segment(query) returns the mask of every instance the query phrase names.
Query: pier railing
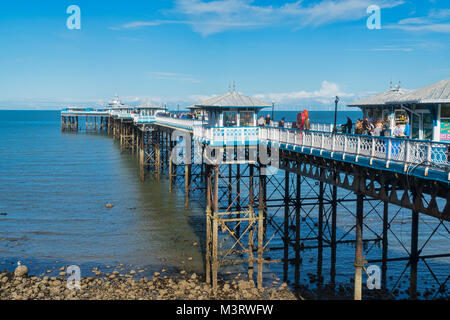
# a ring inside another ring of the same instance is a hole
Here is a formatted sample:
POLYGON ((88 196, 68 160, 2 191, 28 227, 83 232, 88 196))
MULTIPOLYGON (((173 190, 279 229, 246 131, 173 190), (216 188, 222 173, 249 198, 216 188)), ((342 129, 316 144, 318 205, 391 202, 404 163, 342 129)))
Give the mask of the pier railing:
POLYGON ((183 119, 175 118, 160 116, 156 116, 154 121, 158 124, 161 124, 169 126, 176 128, 191 130, 194 130, 194 126, 197 125, 201 125, 202 121, 201 120, 189 119, 183 119))
POLYGON ((194 140, 201 141, 213 145, 256 145, 259 140, 259 127, 213 127, 197 125, 194 127, 193 136, 194 140))
POLYGON ((134 115, 131 111, 117 110, 111 110, 109 111, 111 116, 121 118, 133 118, 133 114, 134 115))
POLYGON ((328 132, 332 132, 334 127, 334 124, 324 123, 311 123, 311 130, 318 131, 328 132))
POLYGON ((361 157, 386 161, 387 165, 391 162, 398 162, 410 165, 422 165, 427 167, 432 166, 447 170, 449 169, 449 160, 450 144, 439 142, 420 140, 415 140, 373 136, 335 133, 307 130, 285 129, 265 127, 261 127, 259 138, 263 141, 300 147, 302 151, 306 148, 311 152, 315 150, 330 152, 332 157, 338 154, 344 159, 346 155, 352 155, 356 157, 356 162, 361 157))
MULTIPOLYGON (((341 157, 344 161, 346 156, 354 156, 357 163, 360 158, 374 160, 383 160, 388 168, 391 162, 405 164, 405 169, 410 165, 415 165, 447 172, 449 171, 450 143, 424 140, 417 140, 338 133, 332 133, 333 124, 312 124, 312 130, 304 130, 273 127, 208 127, 202 120, 173 118, 164 116, 144 116, 121 110, 100 111, 96 110, 89 111, 85 110, 81 113, 90 113, 94 115, 98 113, 107 114, 121 118, 132 118, 135 123, 151 123, 191 131, 195 140, 216 146, 235 145, 253 145, 262 142, 278 143, 299 148, 301 152, 317 150, 321 153, 329 152, 333 158, 341 157)), ((63 110, 62 114, 80 113, 80 110, 63 110)))

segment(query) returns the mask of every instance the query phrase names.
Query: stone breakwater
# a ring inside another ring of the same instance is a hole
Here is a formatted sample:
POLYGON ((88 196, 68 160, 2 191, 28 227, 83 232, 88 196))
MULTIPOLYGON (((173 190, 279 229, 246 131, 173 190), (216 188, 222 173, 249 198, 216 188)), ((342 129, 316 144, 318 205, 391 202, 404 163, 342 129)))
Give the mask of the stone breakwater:
POLYGON ((134 279, 135 272, 123 274, 106 273, 101 276, 84 278, 80 280, 81 289, 77 290, 68 290, 65 277, 53 277, 19 276, 13 273, 3 272, 0 276, 0 300, 295 300, 299 299, 289 290, 287 285, 283 283, 277 287, 256 289, 253 281, 241 280, 237 278, 233 280, 221 281, 216 292, 195 274, 185 274, 179 277, 160 276, 156 271, 152 279, 143 278, 134 279))

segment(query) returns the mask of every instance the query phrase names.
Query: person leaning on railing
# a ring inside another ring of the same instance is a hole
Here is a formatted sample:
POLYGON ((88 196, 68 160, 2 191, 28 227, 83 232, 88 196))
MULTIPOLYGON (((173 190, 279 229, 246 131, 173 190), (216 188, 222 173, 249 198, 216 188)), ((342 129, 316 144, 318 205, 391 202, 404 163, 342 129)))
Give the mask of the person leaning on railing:
POLYGON ((382 136, 383 128, 382 122, 381 121, 377 121, 377 122, 373 131, 372 130, 372 135, 375 136, 382 136))
POLYGON ((310 130, 311 128, 311 126, 309 117, 306 116, 304 123, 303 129, 306 130, 310 130))
POLYGON ((361 120, 359 119, 358 119, 355 125, 354 133, 357 134, 363 134, 363 125, 361 120))
POLYGON ((260 116, 257 121, 257 125, 260 126, 264 126, 266 123, 266 121, 263 116, 260 116))
POLYGON ((353 124, 351 118, 347 116, 347 121, 345 125, 344 125, 346 130, 346 134, 347 133, 351 134, 352 132, 353 124))
POLYGON ((397 124, 394 129, 393 132, 393 136, 397 138, 403 138, 405 137, 404 133, 404 129, 401 127, 400 123, 397 123, 397 124))

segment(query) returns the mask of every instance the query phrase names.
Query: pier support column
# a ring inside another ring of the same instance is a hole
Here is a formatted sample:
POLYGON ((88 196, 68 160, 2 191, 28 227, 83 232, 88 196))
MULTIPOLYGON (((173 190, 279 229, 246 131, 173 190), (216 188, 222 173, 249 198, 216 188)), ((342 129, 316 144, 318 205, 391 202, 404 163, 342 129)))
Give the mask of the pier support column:
POLYGON ((265 168, 266 167, 260 166, 259 177, 259 193, 258 216, 258 264, 257 285, 258 289, 263 287, 263 257, 264 235, 264 229, 265 207, 265 193, 266 177, 262 173, 265 168))
POLYGON ((218 217, 219 207, 218 203, 219 197, 219 168, 216 164, 214 167, 214 185, 213 189, 214 193, 213 194, 213 213, 212 248, 212 285, 215 293, 217 289, 218 273, 218 266, 219 268, 218 259, 218 217))
MULTIPOLYGON (((236 167, 236 200, 235 198, 236 204, 236 211, 239 212, 241 211, 241 175, 240 164, 237 164, 236 167)), ((236 228, 236 233, 237 237, 240 237, 240 224, 238 224, 236 228)), ((240 217, 240 213, 236 216, 239 218, 240 217)))
POLYGON ((131 132, 132 130, 131 150, 133 151, 131 151, 133 155, 135 154, 136 146, 136 129, 134 125, 132 125, 131 132))
POLYGON ((169 155, 169 165, 168 163, 169 169, 168 167, 169 173, 169 193, 172 193, 173 183, 173 163, 172 152, 170 152, 169 155))
POLYGON ((123 123, 120 123, 119 133, 120 149, 121 154, 123 151, 124 144, 123 141, 124 128, 123 123))
POLYGON ((363 194, 358 192, 357 197, 356 220, 355 231, 356 235, 355 250, 355 262, 354 264, 355 268, 354 291, 354 300, 362 300, 362 274, 363 260, 362 256, 363 244, 362 240, 363 228, 363 208, 364 198, 363 194))
POLYGON ((301 175, 297 173, 296 178, 297 178, 296 183, 296 188, 295 211, 295 271, 294 282, 296 287, 300 286, 299 285, 300 279, 300 264, 301 260, 300 251, 300 233, 301 211, 301 175))
POLYGON ((157 141, 156 144, 152 145, 154 146, 155 158, 155 176, 157 181, 160 181, 161 169, 161 146, 159 143, 159 141, 157 141))
MULTIPOLYGON (((322 270, 323 264, 322 266, 323 256, 323 227, 324 205, 324 184, 321 180, 319 183, 319 196, 318 200, 319 204, 318 209, 318 220, 317 224, 318 232, 318 239, 317 274, 317 285, 320 289, 322 285, 322 270)), ((320 173, 322 173, 322 169, 320 169, 320 173)))
MULTIPOLYGON (((332 190, 332 210, 331 215, 332 213, 331 220, 331 255, 330 278, 330 284, 333 290, 333 296, 335 288, 336 266, 336 255, 337 245, 336 240, 337 206, 337 186, 333 185, 332 190)), ((336 183, 337 176, 337 172, 333 172, 333 179, 336 183)))
POLYGON ((211 230, 212 216, 212 175, 211 168, 208 164, 206 167, 206 256, 205 261, 206 269, 205 274, 207 284, 211 284, 211 260, 212 234, 211 230))
POLYGON ((386 201, 384 202, 383 215, 383 221, 382 242, 382 272, 381 285, 383 289, 387 288, 387 269, 388 247, 388 231, 389 227, 388 206, 388 202, 386 201))
POLYGON ((410 299, 417 299, 417 267, 419 258, 418 247, 418 238, 419 218, 419 214, 417 210, 412 210, 411 234, 411 242, 410 265, 410 286, 409 291, 410 295, 410 299))
POLYGON ((288 278, 289 256, 289 186, 290 188, 289 181, 289 172, 285 170, 284 203, 284 212, 283 235, 284 250, 283 267, 283 281, 286 282, 288 278))
POLYGON ((139 156, 139 160, 140 176, 140 181, 143 182, 145 181, 145 137, 145 132, 141 131, 140 134, 139 156))
POLYGON ((253 254, 254 234, 255 220, 254 209, 253 204, 254 206, 254 187, 253 183, 254 173, 254 165, 250 163, 249 168, 249 223, 250 225, 248 241, 248 273, 249 281, 253 281, 253 254))
POLYGON ((187 209, 189 205, 189 198, 191 183, 191 164, 185 164, 185 209, 187 209))

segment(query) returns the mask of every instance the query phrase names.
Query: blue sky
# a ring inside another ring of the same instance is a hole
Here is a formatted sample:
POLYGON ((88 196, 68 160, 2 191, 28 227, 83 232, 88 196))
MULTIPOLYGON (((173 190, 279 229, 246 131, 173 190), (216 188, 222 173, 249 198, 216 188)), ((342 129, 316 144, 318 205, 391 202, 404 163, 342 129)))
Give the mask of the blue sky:
POLYGON ((340 96, 344 104, 366 95, 387 90, 391 79, 396 85, 400 80, 403 88, 414 89, 450 77, 450 3, 446 0, 409 1, 405 0, 328 0, 308 1, 226 0, 208 1, 204 0, 118 1, 88 0, 24 1, 2 2, 0 9, 0 109, 58 109, 68 105, 100 105, 110 100, 116 92, 126 103, 135 104, 148 100, 166 104, 170 107, 187 105, 212 95, 225 93, 232 82, 236 82, 236 89, 244 94, 275 102, 280 109, 301 108, 320 109, 332 107, 335 94, 340 96), (81 30, 70 30, 66 27, 67 7, 74 4, 81 8, 81 30), (365 24, 368 18, 367 7, 374 4, 381 7, 381 30, 369 30, 365 24))

